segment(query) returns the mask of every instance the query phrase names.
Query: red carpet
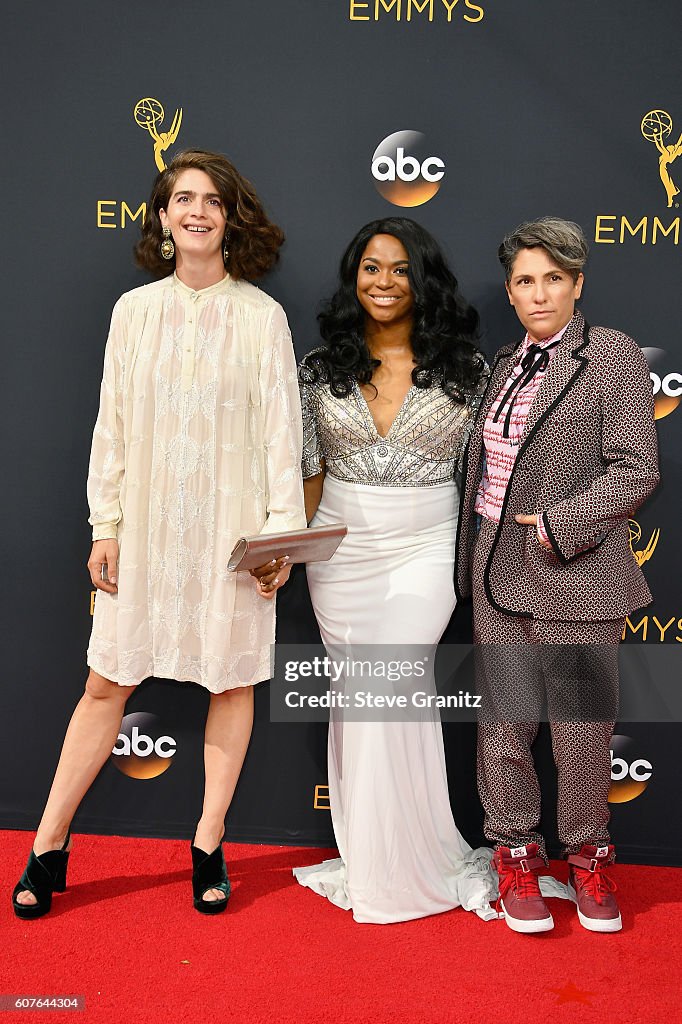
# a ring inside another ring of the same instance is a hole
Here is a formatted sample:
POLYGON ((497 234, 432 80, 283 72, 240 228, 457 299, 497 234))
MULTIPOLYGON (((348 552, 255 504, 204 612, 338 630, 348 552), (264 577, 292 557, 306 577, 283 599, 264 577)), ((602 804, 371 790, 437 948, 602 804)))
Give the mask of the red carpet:
MULTIPOLYGON (((188 842, 76 836, 70 867, 68 891, 55 899, 52 914, 35 922, 20 922, 11 911, 9 892, 24 866, 31 838, 26 832, 2 832, 5 893, 0 903, 3 944, 1 994, 85 995, 86 1013, 42 1012, 3 1013, 0 1020, 108 1022, 201 1024, 205 1021, 280 1024, 292 1022, 462 1024, 573 1022, 588 1019, 617 1024, 661 1024, 681 1018, 679 922, 682 870, 618 865, 613 872, 620 890, 624 930, 616 935, 592 935, 579 926, 572 903, 551 900, 556 926, 551 934, 534 937, 514 936, 501 920, 487 923, 458 910, 427 919, 390 926, 355 925, 350 916, 294 882, 290 866, 315 862, 330 853, 317 850, 227 844, 225 850, 234 891, 227 912, 214 918, 200 917, 191 906, 188 842)), ((562 879, 563 865, 552 865, 562 879)))

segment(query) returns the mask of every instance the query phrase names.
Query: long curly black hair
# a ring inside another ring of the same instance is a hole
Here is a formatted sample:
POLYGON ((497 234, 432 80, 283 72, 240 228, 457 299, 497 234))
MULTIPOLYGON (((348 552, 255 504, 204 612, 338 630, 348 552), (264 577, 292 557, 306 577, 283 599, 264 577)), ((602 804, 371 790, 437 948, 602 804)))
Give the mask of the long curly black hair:
POLYGON ((357 274, 361 258, 371 238, 379 234, 391 235, 402 243, 408 255, 408 274, 414 301, 414 313, 411 340, 416 365, 412 372, 412 381, 417 387, 426 388, 439 384, 448 395, 457 401, 464 402, 467 393, 479 383, 485 361, 476 345, 479 323, 478 313, 460 294, 457 280, 450 270, 437 242, 423 227, 409 218, 390 217, 367 223, 354 237, 340 261, 340 286, 318 316, 321 336, 326 345, 311 352, 303 360, 302 379, 312 382, 323 379, 336 397, 345 397, 352 391, 354 381, 368 385, 381 360, 372 358, 364 337, 365 313, 356 295, 357 274))

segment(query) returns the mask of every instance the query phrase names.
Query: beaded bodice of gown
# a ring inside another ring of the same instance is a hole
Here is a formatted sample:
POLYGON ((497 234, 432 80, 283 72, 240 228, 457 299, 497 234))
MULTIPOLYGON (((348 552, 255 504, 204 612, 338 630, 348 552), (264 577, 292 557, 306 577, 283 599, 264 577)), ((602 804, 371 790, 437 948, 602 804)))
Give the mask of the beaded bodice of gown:
POLYGON ((326 472, 337 479, 350 483, 380 486, 432 486, 453 480, 486 380, 461 403, 449 396, 439 384, 426 388, 411 385, 386 436, 379 435, 366 399, 356 382, 347 397, 335 397, 326 381, 314 379, 314 374, 304 360, 299 369, 304 428, 303 475, 305 479, 321 472, 321 458, 325 460, 326 472))

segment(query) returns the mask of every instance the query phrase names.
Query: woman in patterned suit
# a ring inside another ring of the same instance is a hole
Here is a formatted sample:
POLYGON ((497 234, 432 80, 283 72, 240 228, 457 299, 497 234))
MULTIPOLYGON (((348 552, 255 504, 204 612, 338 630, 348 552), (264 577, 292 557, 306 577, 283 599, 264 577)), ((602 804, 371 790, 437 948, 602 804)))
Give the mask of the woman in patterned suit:
POLYGON ((296 529, 306 525, 300 479, 301 421, 295 359, 283 308, 246 280, 263 275, 276 261, 284 235, 267 217, 250 183, 222 156, 197 150, 179 154, 156 179, 136 255, 139 264, 162 279, 122 295, 114 309, 105 355, 99 414, 94 432, 88 486, 93 542, 88 568, 97 591, 85 691, 71 719, 54 780, 26 870, 13 894, 14 912, 21 918, 36 918, 50 911, 53 891, 64 891, 72 815, 114 747, 126 701, 140 682, 150 676, 197 683, 210 693, 204 748, 205 786, 203 807, 192 847, 194 908, 205 914, 224 911, 230 891, 221 844, 225 819, 253 727, 253 684, 268 678, 275 622, 273 595, 288 577, 288 566, 262 570, 260 580, 225 570, 232 547, 240 535, 296 529))
MULTIPOLYGON (((330 562, 308 565, 309 587, 322 638, 332 656, 405 661, 419 657, 439 641, 454 609, 453 564, 458 492, 455 473, 482 383, 483 360, 475 345, 478 314, 465 303, 435 241, 422 227, 407 218, 391 218, 366 224, 351 243, 341 261, 340 286, 319 321, 326 346, 307 354, 300 371, 304 417, 304 474, 307 512, 314 525, 341 521, 349 524, 348 536, 330 562)), ((412 708, 409 720, 375 721, 370 713, 331 709, 328 753, 330 804, 340 858, 296 872, 298 880, 352 913, 356 921, 379 923, 407 920, 463 906, 489 916, 489 896, 494 892, 488 852, 471 851, 455 827, 449 803, 440 720, 433 712, 422 717, 412 708)), ((393 695, 425 689, 424 677, 397 680, 393 695)), ((340 688, 353 707, 355 681, 347 676, 340 688)))
POLYGON ((473 593, 475 639, 478 644, 478 677, 484 703, 479 728, 478 778, 487 836, 495 845, 502 907, 508 926, 523 933, 551 930, 554 922, 538 888, 537 873, 547 862, 540 827, 540 793, 531 751, 545 699, 558 775, 558 825, 569 863, 569 895, 576 901, 580 923, 591 931, 617 931, 622 924, 608 868, 615 854, 608 831, 609 747, 617 706, 617 652, 626 616, 652 599, 629 545, 628 519, 658 484, 658 471, 651 382, 646 362, 636 343, 618 331, 588 325, 574 306, 581 293, 588 244, 578 225, 552 217, 521 225, 504 240, 499 250, 508 297, 527 333, 521 341, 498 350, 466 455, 457 549, 456 582, 460 597, 473 593))

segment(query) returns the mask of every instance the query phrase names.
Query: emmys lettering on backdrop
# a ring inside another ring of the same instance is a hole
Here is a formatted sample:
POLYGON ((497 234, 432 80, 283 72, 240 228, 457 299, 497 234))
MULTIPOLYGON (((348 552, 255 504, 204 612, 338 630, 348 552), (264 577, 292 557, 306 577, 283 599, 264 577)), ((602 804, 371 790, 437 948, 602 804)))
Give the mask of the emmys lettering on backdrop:
MULTIPOLYGON (((137 102, 133 110, 133 122, 149 134, 153 149, 153 160, 159 172, 167 168, 163 155, 177 140, 182 122, 183 111, 181 107, 175 110, 175 114, 167 131, 161 131, 165 118, 165 111, 160 101, 151 97, 144 97, 137 102)), ((131 203, 126 200, 99 199, 97 203, 97 227, 104 229, 123 229, 139 220, 138 228, 146 216, 146 200, 131 203)))
POLYGON ((449 24, 458 23, 478 24, 485 18, 485 10, 482 4, 474 3, 469 0, 341 0, 347 6, 350 21, 363 23, 384 21, 403 22, 407 24, 425 21, 438 24, 449 24))
MULTIPOLYGON (((682 619, 675 616, 661 618, 657 615, 647 612, 641 614, 636 621, 627 616, 623 633, 623 640, 664 643, 673 640, 682 643, 682 619)), ((647 541, 643 543, 643 532, 638 520, 629 519, 630 548, 637 564, 641 567, 652 558, 658 546, 661 536, 660 528, 653 529, 647 541)))
POLYGON ((633 153, 633 159, 646 159, 651 169, 652 210, 647 212, 640 210, 635 212, 598 214, 595 221, 594 242, 602 244, 626 244, 638 240, 641 245, 655 245, 662 241, 678 246, 680 239, 680 216, 665 215, 661 212, 653 213, 653 205, 670 210, 680 208, 676 198, 680 192, 672 176, 672 166, 682 152, 682 133, 674 144, 666 143, 673 135, 673 119, 666 110, 652 109, 642 117, 640 127, 642 145, 638 154, 633 153))
POLYGON ((313 808, 316 810, 330 810, 329 786, 326 784, 319 784, 314 786, 313 808))

